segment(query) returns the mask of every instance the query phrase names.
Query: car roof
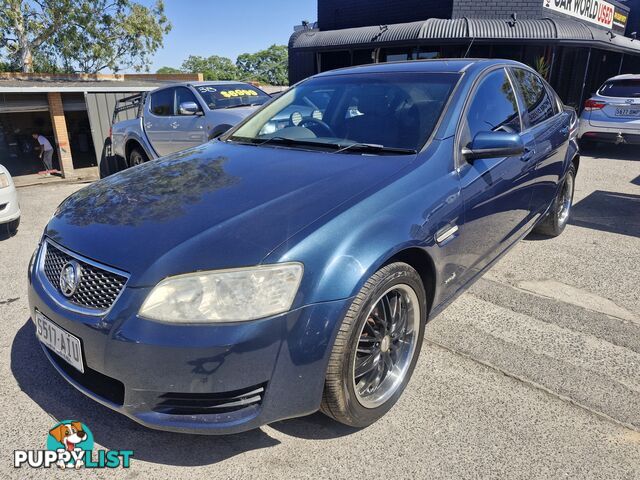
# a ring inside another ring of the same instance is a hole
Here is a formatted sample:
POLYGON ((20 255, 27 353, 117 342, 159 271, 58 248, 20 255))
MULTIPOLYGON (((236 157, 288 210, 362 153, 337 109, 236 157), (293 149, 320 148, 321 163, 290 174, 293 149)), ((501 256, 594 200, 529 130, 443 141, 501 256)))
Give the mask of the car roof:
POLYGON ((609 81, 622 80, 640 80, 640 74, 621 74, 623 75, 619 75, 609 78, 605 83, 609 81))
POLYGON ((483 69, 490 66, 497 65, 511 65, 529 68, 517 61, 497 59, 475 59, 436 59, 389 62, 370 64, 352 67, 348 67, 321 73, 314 77, 319 77, 337 75, 379 73, 402 72, 419 72, 442 73, 461 73, 472 67, 483 69))
POLYGON ((251 85, 247 82, 241 81, 240 80, 234 81, 212 80, 210 81, 202 81, 186 82, 185 85, 197 86, 212 85, 227 85, 246 84, 251 85))
MULTIPOLYGON (((168 88, 173 88, 183 86, 191 86, 195 87, 200 86, 212 86, 235 85, 242 84, 254 86, 247 82, 241 81, 230 81, 214 80, 209 81, 196 81, 178 82, 174 82, 161 86, 155 90, 160 90, 168 88)), ((254 88, 259 88, 258 86, 254 88)))

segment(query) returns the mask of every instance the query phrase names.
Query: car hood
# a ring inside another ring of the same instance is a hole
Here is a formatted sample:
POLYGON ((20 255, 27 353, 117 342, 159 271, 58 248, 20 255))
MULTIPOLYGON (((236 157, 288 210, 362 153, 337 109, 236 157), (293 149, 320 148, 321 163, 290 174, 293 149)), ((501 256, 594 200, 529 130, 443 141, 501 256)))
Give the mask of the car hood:
POLYGON ((231 144, 217 141, 132 168, 83 188, 62 202, 44 233, 57 243, 90 259, 131 273, 129 286, 150 286, 166 276, 195 271, 254 265, 260 263, 269 252, 301 229, 340 206, 347 206, 356 195, 383 182, 414 159, 414 156, 377 156, 304 151, 290 149, 231 144))
POLYGON ((228 123, 234 125, 242 120, 259 108, 259 106, 247 106, 245 107, 227 108, 223 108, 214 110, 214 118, 217 123, 228 123))

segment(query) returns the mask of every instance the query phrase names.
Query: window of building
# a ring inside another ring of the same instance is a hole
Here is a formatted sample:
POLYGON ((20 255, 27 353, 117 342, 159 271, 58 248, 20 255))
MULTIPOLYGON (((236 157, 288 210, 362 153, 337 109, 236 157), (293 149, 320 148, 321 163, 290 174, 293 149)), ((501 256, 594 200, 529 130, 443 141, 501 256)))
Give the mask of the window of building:
POLYGON ((359 65, 370 64, 374 62, 373 53, 373 49, 365 49, 361 50, 353 50, 353 65, 359 65))
POLYGON ((151 94, 151 111, 154 115, 161 116, 170 116, 174 114, 174 88, 167 88, 151 94))
POLYGON ((322 72, 345 67, 351 66, 351 52, 347 51, 333 51, 331 52, 322 52, 320 55, 320 70, 322 72))

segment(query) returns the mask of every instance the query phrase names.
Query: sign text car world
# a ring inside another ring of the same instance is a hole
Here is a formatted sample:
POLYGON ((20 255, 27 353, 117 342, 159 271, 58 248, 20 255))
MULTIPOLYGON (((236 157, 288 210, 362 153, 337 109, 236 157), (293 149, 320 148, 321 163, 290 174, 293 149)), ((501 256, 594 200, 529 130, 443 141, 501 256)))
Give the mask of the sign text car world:
POLYGON ((607 28, 612 28, 615 9, 614 5, 605 1, 599 0, 543 0, 544 7, 567 15, 594 23, 607 28))

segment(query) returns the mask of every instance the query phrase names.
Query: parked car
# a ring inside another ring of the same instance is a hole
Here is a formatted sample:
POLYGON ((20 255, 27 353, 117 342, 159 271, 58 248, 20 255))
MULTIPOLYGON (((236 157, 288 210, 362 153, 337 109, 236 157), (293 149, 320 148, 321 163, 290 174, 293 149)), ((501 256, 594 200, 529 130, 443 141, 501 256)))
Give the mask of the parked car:
POLYGON ((212 142, 120 173, 86 187, 65 200, 49 223, 30 267, 29 299, 32 317, 45 354, 64 378, 89 397, 150 427, 173 431, 217 434, 244 431, 275 421, 321 411, 340 422, 357 427, 367 426, 385 414, 402 395, 417 362, 427 321, 439 313, 533 228, 551 237, 562 233, 570 214, 579 156, 575 140, 577 119, 535 71, 514 61, 462 59, 369 65, 324 73, 303 81, 212 142), (321 119, 305 115, 268 133, 259 133, 283 112, 305 106, 322 91, 330 96, 321 119))
POLYGON ((0 165, 0 232, 6 233, 11 236, 15 235, 19 226, 21 213, 16 189, 11 176, 7 169, 2 165, 0 165))
POLYGON ((640 144, 640 75, 626 74, 614 77, 606 81, 585 103, 583 111, 580 117, 580 124, 578 138, 585 146, 597 142, 620 144, 624 143, 633 144, 640 144))
POLYGON ((113 155, 125 160, 127 168, 159 157, 202 144, 214 137, 223 133, 255 110, 255 108, 269 100, 270 96, 258 88, 248 83, 233 81, 198 82, 175 84, 157 89, 147 94, 134 95, 120 100, 114 112, 113 123, 111 131, 111 147, 113 155), (117 122, 119 113, 131 109, 137 109, 137 118, 117 122))

